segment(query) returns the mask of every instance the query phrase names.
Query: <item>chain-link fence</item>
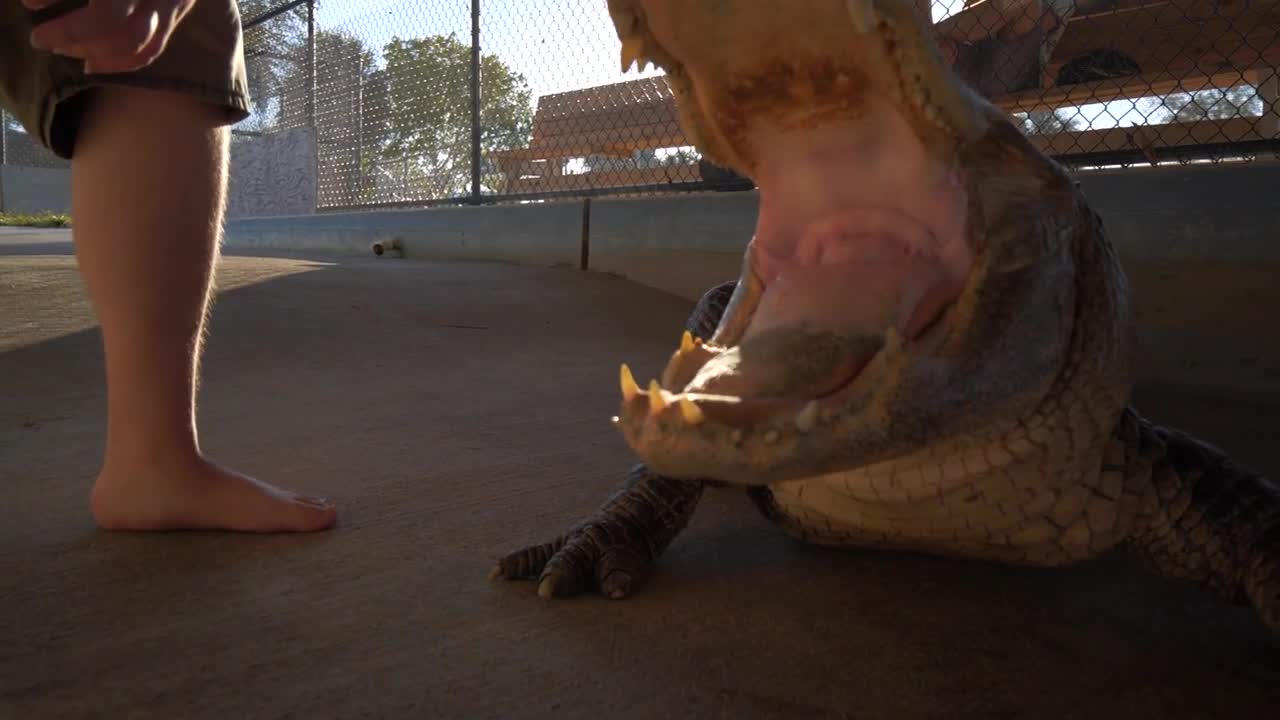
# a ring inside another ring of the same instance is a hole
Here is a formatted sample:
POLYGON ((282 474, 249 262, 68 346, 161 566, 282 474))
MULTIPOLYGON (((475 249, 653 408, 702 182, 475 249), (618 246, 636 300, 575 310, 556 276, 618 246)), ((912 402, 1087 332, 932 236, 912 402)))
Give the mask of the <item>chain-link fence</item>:
POLYGON ((959 74, 984 96, 1016 119, 1037 147, 1068 165, 1122 164, 1274 157, 1277 134, 1277 66, 1280 62, 1280 4, 1274 0, 953 0, 949 8, 934 0, 935 33, 943 53, 959 74))
MULTIPOLYGON (((679 127, 670 86, 657 68, 623 72, 619 65, 619 43, 602 0, 240 0, 255 113, 235 130, 245 153, 259 152, 252 139, 276 137, 291 129, 308 129, 315 135, 315 205, 321 209, 488 201, 615 193, 649 193, 751 187, 749 182, 703 160, 679 127)), ((990 101, 1013 117, 1037 146, 1071 167, 1275 158, 1278 126, 1276 67, 1280 66, 1280 0, 914 0, 933 20, 936 41, 955 70, 990 101)), ((0 160, 53 167, 64 164, 29 140, 10 118, 3 126, 0 160)))
MULTIPOLYGON (((305 7, 253 25, 246 37, 252 64, 256 65, 263 131, 313 121, 319 144, 319 206, 340 207, 747 187, 750 183, 704 161, 681 131, 666 76, 654 68, 624 74, 619 67, 619 46, 603 0, 396 0, 377 3, 318 0, 314 33, 306 36, 305 7), (306 47, 314 47, 314 87, 308 84, 306 47)), ((1280 1, 1265 0, 915 0, 933 18, 936 41, 957 72, 993 103, 1010 114, 1044 152, 1073 167, 1272 156, 1277 137, 1276 74, 1280 1)))
POLYGON ((37 139, 28 134, 15 117, 0 108, 0 165, 8 165, 44 168, 69 168, 69 162, 55 155, 40 144, 37 139))
POLYGON ((430 204, 699 189, 751 187, 744 179, 703 162, 679 128, 670 87, 658 69, 626 74, 619 68, 619 46, 604 0, 400 0, 377 2, 321 0, 266 7, 267 3, 241 0, 246 22, 246 48, 256 113, 236 131, 246 138, 308 125, 314 128, 318 150, 317 204, 323 209, 430 204))

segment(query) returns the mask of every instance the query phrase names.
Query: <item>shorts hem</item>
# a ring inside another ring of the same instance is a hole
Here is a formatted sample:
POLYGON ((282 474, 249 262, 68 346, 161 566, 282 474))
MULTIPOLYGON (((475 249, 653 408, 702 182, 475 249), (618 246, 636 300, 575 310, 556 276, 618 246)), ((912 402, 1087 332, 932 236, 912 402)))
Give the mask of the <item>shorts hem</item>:
POLYGON ((121 74, 84 77, 58 86, 46 94, 40 117, 41 142, 56 155, 65 160, 71 160, 74 147, 63 147, 54 136, 54 123, 59 107, 78 94, 96 88, 118 86, 168 92, 192 98, 223 109, 227 117, 220 125, 234 125, 249 117, 252 112, 250 98, 246 91, 216 87, 178 78, 121 74))

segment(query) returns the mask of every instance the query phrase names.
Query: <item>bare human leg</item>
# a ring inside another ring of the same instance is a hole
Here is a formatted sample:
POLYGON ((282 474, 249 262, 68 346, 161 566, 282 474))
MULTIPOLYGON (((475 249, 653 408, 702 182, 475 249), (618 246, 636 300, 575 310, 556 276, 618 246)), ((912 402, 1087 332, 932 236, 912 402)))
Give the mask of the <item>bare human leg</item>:
POLYGON ((72 167, 74 234, 78 262, 103 332, 108 396, 107 438, 103 465, 91 492, 91 510, 102 529, 143 531, 195 529, 265 532, 317 531, 333 526, 336 513, 333 505, 277 488, 212 462, 200 450, 195 413, 201 350, 217 262, 227 179, 229 130, 220 126, 213 108, 184 95, 110 86, 97 91, 80 124, 72 167))

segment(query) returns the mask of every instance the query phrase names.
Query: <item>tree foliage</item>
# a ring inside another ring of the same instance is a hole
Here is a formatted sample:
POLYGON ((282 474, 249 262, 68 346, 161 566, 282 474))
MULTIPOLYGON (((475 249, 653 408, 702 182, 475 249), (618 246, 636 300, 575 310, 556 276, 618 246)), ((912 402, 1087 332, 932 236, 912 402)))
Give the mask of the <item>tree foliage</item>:
MULTIPOLYGON (((376 54, 362 38, 340 31, 317 30, 314 108, 316 133, 321 155, 322 187, 342 186, 342 202, 446 197, 469 193, 471 170, 472 111, 470 86, 471 46, 451 34, 412 38, 394 37, 376 54)), ((258 109, 277 127, 306 126, 309 82, 305 31, 297 35, 282 26, 272 40, 274 49, 252 74, 258 109)), ((481 54, 481 146, 484 151, 524 147, 532 136, 532 95, 525 78, 492 54, 481 54)), ((482 180, 493 190, 499 176, 486 167, 482 180)))
POLYGON ((1262 103, 1254 88, 1248 84, 1227 89, 1210 89, 1189 93, 1177 93, 1158 100, 1154 103, 1148 120, 1153 123, 1190 122, 1205 120, 1223 120, 1238 117, 1261 115, 1262 103))
POLYGON ((1022 130, 1028 134, 1042 134, 1047 135, 1084 129, 1086 122, 1075 109, 1038 110, 1031 111, 1022 119, 1022 130))
MULTIPOLYGON (((261 114, 268 108, 272 99, 278 97, 282 91, 284 80, 295 61, 296 50, 306 45, 306 6, 302 5, 273 18, 245 29, 245 47, 246 71, 252 104, 259 115, 248 124, 262 126, 264 119, 261 114)), ((242 21, 249 22, 278 6, 281 0, 238 0, 242 21)))
MULTIPOLYGON (((377 108, 365 108, 384 122, 379 151, 384 159, 413 158, 412 167, 433 185, 434 194, 463 195, 469 186, 472 133, 471 48, 452 34, 415 38, 393 38, 383 49, 385 65, 377 108)), ((492 54, 482 54, 480 64, 480 89, 481 150, 508 150, 526 145, 531 137, 533 97, 525 79, 492 54)))

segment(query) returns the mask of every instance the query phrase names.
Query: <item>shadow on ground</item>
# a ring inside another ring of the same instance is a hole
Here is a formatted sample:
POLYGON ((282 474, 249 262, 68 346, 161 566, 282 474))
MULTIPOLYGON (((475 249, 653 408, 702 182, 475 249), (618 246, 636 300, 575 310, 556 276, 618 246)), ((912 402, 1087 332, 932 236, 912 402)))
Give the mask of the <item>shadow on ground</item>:
MULTIPOLYGON (((261 537, 190 533, 144 536, 96 532, 83 504, 103 439, 100 342, 69 257, 0 256, 0 482, 0 717, 788 717, 933 717, 956 714, 1008 717, 1262 717, 1274 710, 1280 653, 1247 609, 1228 607, 1190 588, 1152 578, 1120 556, 1061 571, 1028 571, 900 554, 823 551, 782 538, 736 491, 713 491, 639 596, 621 603, 589 597, 549 604, 527 583, 490 583, 486 575, 496 555, 558 534, 615 490, 631 459, 606 421, 615 408, 617 364, 626 359, 645 377, 655 374, 675 343, 690 304, 613 278, 574 271, 477 264, 423 264, 392 260, 226 259, 212 329, 201 412, 206 450, 238 467, 340 503, 340 528, 315 536, 261 537)), ((1149 387, 1138 398, 1151 416, 1199 432, 1274 476, 1280 473, 1280 451, 1272 441, 1276 405, 1250 399, 1149 387)))

